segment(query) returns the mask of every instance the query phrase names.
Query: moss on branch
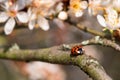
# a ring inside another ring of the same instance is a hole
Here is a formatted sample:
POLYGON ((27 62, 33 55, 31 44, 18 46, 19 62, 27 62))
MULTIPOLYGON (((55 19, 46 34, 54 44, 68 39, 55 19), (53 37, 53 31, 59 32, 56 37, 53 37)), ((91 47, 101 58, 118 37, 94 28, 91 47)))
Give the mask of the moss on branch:
POLYGON ((66 51, 62 50, 61 46, 57 46, 53 47, 44 49, 32 50, 16 50, 18 49, 14 50, 16 49, 12 50, 8 50, 7 52, 4 52, 4 50, 0 49, 0 58, 3 59, 17 60, 24 61, 41 61, 48 62, 52 63, 59 64, 74 65, 80 67, 80 69, 81 69, 86 73, 94 80, 112 80, 106 73, 103 68, 97 61, 97 60, 87 55, 86 54, 74 57, 71 57, 70 55, 70 51, 68 50, 66 51))
POLYGON ((120 51, 120 46, 116 43, 114 41, 103 38, 101 38, 98 36, 97 36, 93 38, 82 42, 81 44, 84 45, 99 45, 108 46, 113 48, 118 51, 120 51))

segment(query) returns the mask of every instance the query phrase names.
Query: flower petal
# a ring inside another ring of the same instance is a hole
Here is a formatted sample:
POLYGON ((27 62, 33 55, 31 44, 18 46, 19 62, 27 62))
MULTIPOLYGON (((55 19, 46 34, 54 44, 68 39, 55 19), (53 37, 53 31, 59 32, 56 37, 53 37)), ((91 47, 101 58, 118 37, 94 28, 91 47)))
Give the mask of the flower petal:
POLYGON ((23 12, 19 12, 17 15, 18 20, 23 23, 27 23, 29 18, 27 13, 23 12))
POLYGON ((90 7, 88 7, 88 13, 91 17, 93 13, 93 11, 91 7, 90 7))
POLYGON ((88 6, 88 5, 87 1, 81 1, 80 4, 82 9, 86 9, 88 6))
POLYGON ((68 15, 67 12, 63 11, 62 11, 58 14, 58 18, 62 20, 64 20, 68 19, 68 15))
POLYGON ((106 12, 108 15, 108 17, 110 17, 114 19, 118 18, 118 13, 115 9, 111 8, 106 8, 106 12))
POLYGON ((75 17, 81 17, 83 15, 83 11, 81 10, 80 10, 75 13, 75 17))
POLYGON ((24 9, 26 0, 17 0, 15 6, 16 4, 17 10, 21 10, 24 9))
POLYGON ((96 5, 100 4, 102 0, 89 0, 89 3, 91 3, 95 5, 96 5))
POLYGON ((31 20, 30 22, 29 20, 28 27, 31 31, 32 29, 33 31, 33 29, 35 25, 35 20, 31 20))
POLYGON ((34 13, 32 13, 30 17, 30 20, 35 20, 37 17, 38 16, 34 13))
POLYGON ((59 5, 56 6, 56 12, 60 12, 63 8, 63 3, 61 2, 57 4, 59 5))
POLYGON ((27 15, 28 13, 29 19, 29 20, 33 20, 37 18, 37 13, 32 11, 35 9, 34 8, 28 8, 27 15))
POLYGON ((106 22, 103 16, 99 15, 97 15, 97 19, 100 25, 104 27, 108 26, 106 24, 106 22))
POLYGON ((32 14, 32 9, 30 8, 28 8, 27 12, 28 16, 31 16, 32 14))
POLYGON ((7 35, 11 34, 11 33, 13 30, 15 26, 15 22, 14 18, 10 18, 5 25, 4 30, 5 34, 7 35))
POLYGON ((10 17, 6 14, 8 13, 2 12, 0 14, 0 23, 4 22, 10 17))
POLYGON ((10 4, 9 6, 9 1, 6 1, 2 4, 0 4, 1 7, 7 11, 8 9, 9 11, 10 4))
POLYGON ((42 30, 43 29, 45 31, 49 30, 49 26, 48 19, 47 21, 44 17, 40 16, 38 19, 38 24, 42 30))
POLYGON ((31 4, 33 0, 23 0, 25 1, 25 5, 30 5, 31 4))

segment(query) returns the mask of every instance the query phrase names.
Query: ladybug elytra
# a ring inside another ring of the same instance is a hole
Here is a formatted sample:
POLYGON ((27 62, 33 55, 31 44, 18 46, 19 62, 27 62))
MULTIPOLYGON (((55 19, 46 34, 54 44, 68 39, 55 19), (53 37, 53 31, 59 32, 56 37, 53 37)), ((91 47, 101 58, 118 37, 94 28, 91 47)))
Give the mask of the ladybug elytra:
POLYGON ((82 45, 79 45, 72 47, 71 52, 72 57, 73 56, 81 55, 85 52, 84 51, 82 47, 82 45))

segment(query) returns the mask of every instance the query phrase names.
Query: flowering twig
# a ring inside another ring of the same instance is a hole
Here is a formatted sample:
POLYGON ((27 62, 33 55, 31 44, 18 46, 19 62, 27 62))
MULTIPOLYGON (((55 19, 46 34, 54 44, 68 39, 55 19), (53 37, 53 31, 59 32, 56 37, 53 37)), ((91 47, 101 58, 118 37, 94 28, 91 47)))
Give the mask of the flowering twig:
POLYGON ((106 37, 106 34, 103 33, 95 30, 93 29, 91 29, 81 24, 72 22, 73 21, 67 20, 66 22, 81 30, 88 33, 98 36, 102 37, 106 37))
POLYGON ((103 38, 98 37, 100 36, 96 36, 96 37, 89 40, 84 41, 83 40, 82 45, 89 45, 94 44, 98 45, 99 44, 100 45, 109 46, 119 51, 120 51, 120 46, 116 43, 110 40, 103 38))
POLYGON ((75 26, 79 29, 92 34, 95 35, 103 37, 107 36, 103 33, 98 31, 97 31, 93 29, 91 29, 87 27, 80 24, 78 24, 75 26))
POLYGON ((16 45, 12 47, 6 52, 5 53, 3 49, 0 49, 0 58, 3 59, 19 60, 22 61, 43 61, 53 63, 62 64, 71 65, 75 65, 79 67, 93 79, 96 80, 112 80, 106 73, 102 66, 98 63, 96 59, 92 58, 92 57, 85 54, 79 56, 73 57, 70 56, 70 51, 68 50, 66 51, 61 48, 61 46, 57 46, 49 48, 44 49, 32 50, 22 50, 17 47, 16 46, 16 45))

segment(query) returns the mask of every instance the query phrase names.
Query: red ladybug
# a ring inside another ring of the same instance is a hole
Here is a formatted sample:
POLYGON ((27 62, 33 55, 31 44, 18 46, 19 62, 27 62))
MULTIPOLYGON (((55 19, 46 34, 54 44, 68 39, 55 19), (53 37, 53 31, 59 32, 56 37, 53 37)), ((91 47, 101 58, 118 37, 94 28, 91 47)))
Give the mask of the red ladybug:
POLYGON ((71 52, 71 56, 74 56, 81 55, 85 52, 84 51, 82 47, 82 45, 79 45, 72 47, 71 52))

